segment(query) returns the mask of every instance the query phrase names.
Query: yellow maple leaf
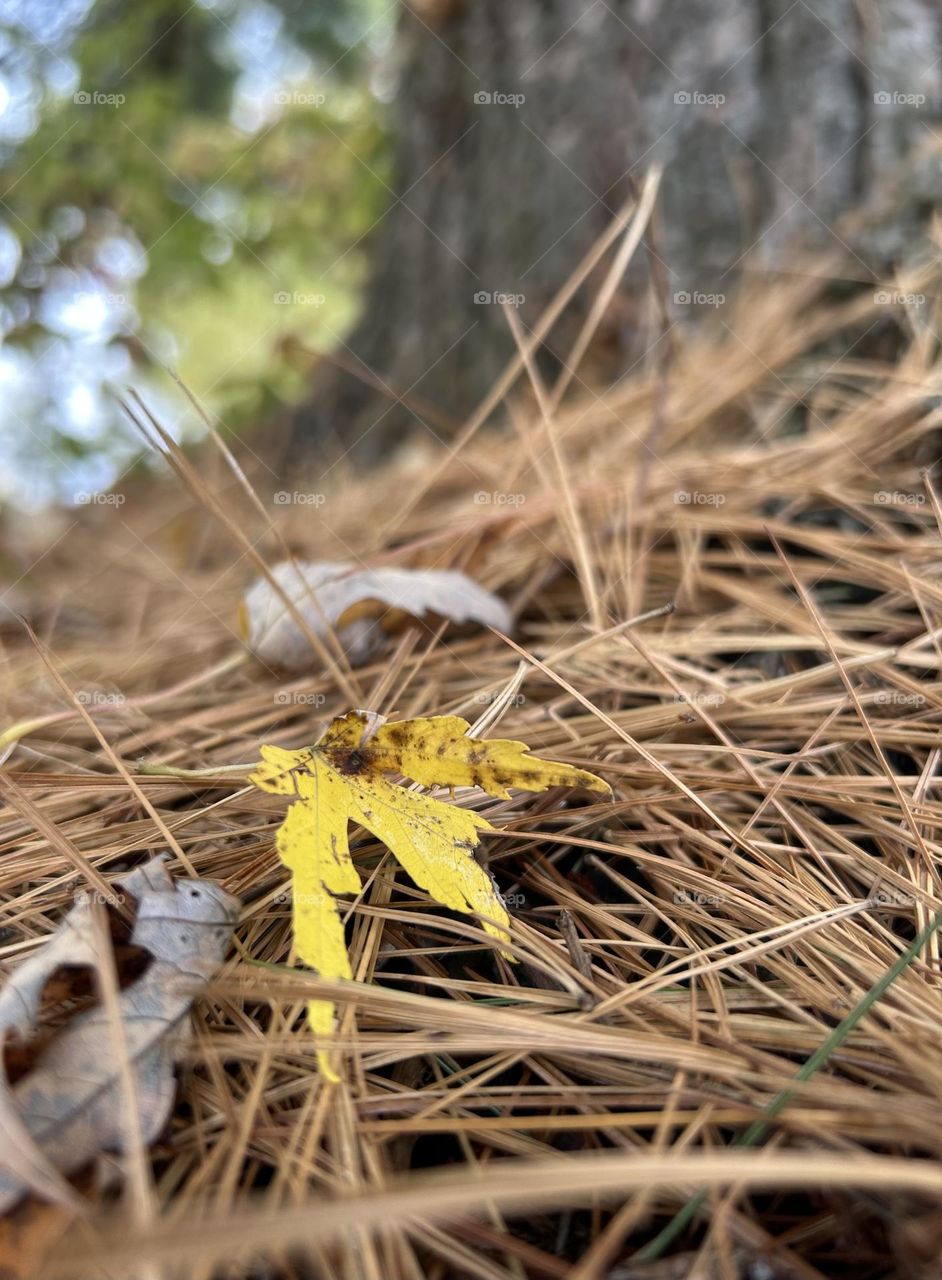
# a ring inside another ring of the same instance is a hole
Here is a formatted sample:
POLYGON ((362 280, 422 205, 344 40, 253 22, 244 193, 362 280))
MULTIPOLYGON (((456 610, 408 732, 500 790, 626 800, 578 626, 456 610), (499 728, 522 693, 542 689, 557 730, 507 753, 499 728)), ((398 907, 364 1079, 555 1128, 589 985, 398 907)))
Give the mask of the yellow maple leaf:
MULTIPOLYGON (((299 959, 325 978, 352 978, 336 896, 360 892, 360 880, 350 856, 347 829, 351 821, 367 829, 386 845, 414 881, 443 906, 480 917, 485 930, 505 944, 509 941, 510 918, 492 879, 473 857, 482 833, 495 830, 487 820, 473 812, 391 783, 384 775, 396 772, 424 786, 478 786, 493 797, 508 798, 510 787, 536 792, 561 784, 609 794, 609 785, 588 771, 531 756, 526 744, 508 740, 480 740, 468 737, 469 723, 456 716, 420 718, 376 725, 378 718, 367 712, 352 711, 334 720, 316 746, 295 750, 262 745, 262 762, 249 779, 264 791, 295 798, 277 834, 276 847, 292 878, 294 940, 299 959)), ((335 1020, 334 1002, 315 1000, 308 1003, 308 1022, 318 1038, 331 1034, 335 1020)), ((339 1079, 326 1052, 319 1049, 320 1067, 331 1080, 339 1079)))

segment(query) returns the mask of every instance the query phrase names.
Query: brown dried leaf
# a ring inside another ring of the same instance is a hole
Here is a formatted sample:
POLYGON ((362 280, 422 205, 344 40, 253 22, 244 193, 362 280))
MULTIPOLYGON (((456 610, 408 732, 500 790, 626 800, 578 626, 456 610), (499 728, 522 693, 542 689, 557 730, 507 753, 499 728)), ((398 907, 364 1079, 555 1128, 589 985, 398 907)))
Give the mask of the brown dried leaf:
MULTIPOLYGON (((149 969, 120 995, 119 1002, 144 1141, 152 1142, 163 1128, 173 1097, 173 1061, 177 1040, 194 996, 225 958, 239 902, 210 881, 171 880, 158 858, 118 882, 137 899, 138 909, 131 940, 153 956, 149 969)), ((75 1205, 75 1195, 60 1173, 73 1171, 101 1152, 121 1147, 123 1094, 104 1010, 97 1006, 71 1021, 41 1054, 34 1068, 11 1089, 0 1078, 0 1212, 4 1212, 30 1190, 45 1198, 75 1205)), ((0 1042, 9 1030, 25 1033, 35 1026, 45 981, 64 964, 97 966, 91 898, 83 894, 44 947, 18 968, 0 994, 0 1042)))
MULTIPOLYGON (((456 623, 474 623, 507 631, 512 623, 505 603, 459 571, 398 568, 356 569, 348 563, 286 561, 273 568, 272 575, 308 625, 319 636, 327 636, 329 626, 337 629, 338 639, 353 662, 364 662, 377 651, 388 629, 389 611, 420 617, 434 614, 456 623), (374 608, 364 613, 363 602, 373 602, 374 608)), ((243 603, 243 620, 248 646, 265 663, 298 671, 312 665, 316 657, 306 636, 269 581, 262 577, 248 590, 243 603)))
POLYGON ((47 1255, 63 1236, 75 1216, 73 1211, 58 1205, 42 1203, 31 1198, 0 1220, 0 1280, 32 1280, 40 1273, 42 1263, 47 1255))

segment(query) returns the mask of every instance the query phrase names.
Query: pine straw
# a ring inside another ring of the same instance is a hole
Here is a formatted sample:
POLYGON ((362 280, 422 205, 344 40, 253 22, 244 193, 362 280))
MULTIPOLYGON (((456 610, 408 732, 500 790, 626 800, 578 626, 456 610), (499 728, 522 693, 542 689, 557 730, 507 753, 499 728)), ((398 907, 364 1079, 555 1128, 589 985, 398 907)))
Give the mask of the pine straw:
POLYGON ((5 967, 9 969, 50 933, 77 891, 167 848, 180 869, 217 879, 245 901, 235 949, 209 996, 198 1003, 170 1131, 145 1164, 153 1186, 100 1201, 95 1229, 74 1225, 50 1271, 101 1275, 105 1255, 149 1275, 246 1275, 249 1255, 267 1259, 259 1275, 380 1280, 459 1277, 790 1277, 918 1275, 942 1192, 942 992, 936 934, 807 1082, 794 1076, 942 907, 938 865, 942 601, 938 495, 919 467, 939 425, 940 348, 928 325, 911 329, 895 363, 872 354, 893 323, 868 288, 835 304, 810 277, 748 296, 710 335, 665 337, 662 358, 597 396, 577 378, 558 413, 522 378, 509 399, 513 431, 473 434, 457 453, 432 444, 361 480, 336 467, 310 484, 324 505, 272 505, 284 483, 243 450, 256 500, 213 444, 189 462, 172 449, 178 476, 78 521, 16 590, 39 633, 38 650, 17 627, 5 637, 9 721, 49 716, 9 747, 0 838, 5 967), (453 712, 606 776, 614 802, 561 792, 497 802, 465 793, 503 832, 487 845, 491 868, 512 907, 518 964, 504 963, 480 927, 431 905, 368 835, 352 840, 364 890, 349 910, 352 988, 291 969, 287 878, 272 848, 283 806, 233 774, 181 780, 142 771, 138 762, 213 770, 254 760, 259 742, 301 746, 350 703, 397 716, 453 712), (402 630, 376 664, 353 672, 334 657, 288 679, 243 656, 235 625, 237 599, 261 563, 274 565, 289 547, 311 557, 464 567, 512 603, 514 636, 402 630), (341 997, 345 1083, 319 1079, 302 1001, 317 992, 341 997), (707 1196, 660 1262, 637 1258, 699 1187, 707 1196), (788 1088, 795 1091, 752 1152, 732 1147, 788 1088))

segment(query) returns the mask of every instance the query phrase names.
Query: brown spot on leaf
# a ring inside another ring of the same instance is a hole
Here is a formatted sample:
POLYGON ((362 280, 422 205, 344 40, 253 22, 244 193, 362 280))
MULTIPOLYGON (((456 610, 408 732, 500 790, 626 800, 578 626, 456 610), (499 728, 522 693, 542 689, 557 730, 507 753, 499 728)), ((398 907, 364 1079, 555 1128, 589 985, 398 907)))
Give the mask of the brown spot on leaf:
POLYGON ((364 774, 367 770, 367 758, 362 751, 355 749, 342 749, 329 752, 329 758, 332 765, 339 773, 348 776, 364 774))

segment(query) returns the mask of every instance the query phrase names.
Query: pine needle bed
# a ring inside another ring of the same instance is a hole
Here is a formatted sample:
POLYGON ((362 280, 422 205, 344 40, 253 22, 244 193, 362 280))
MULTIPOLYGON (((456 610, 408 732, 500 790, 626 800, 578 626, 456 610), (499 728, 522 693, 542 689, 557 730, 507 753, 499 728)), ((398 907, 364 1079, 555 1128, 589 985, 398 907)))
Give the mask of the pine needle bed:
POLYGON ((19 613, 3 633, 7 736, 0 799, 0 963, 8 971, 54 928, 91 870, 104 881, 164 850, 171 869, 217 880, 244 903, 234 951, 194 1015, 171 1127, 158 1146, 129 1155, 139 1195, 87 1186, 93 1221, 70 1225, 42 1264, 46 1274, 86 1276, 149 1264, 148 1274, 523 1280, 529 1278, 935 1276, 942 1221, 942 980, 935 914, 939 911, 942 550, 933 445, 941 422, 939 344, 928 323, 911 328, 892 361, 874 353, 890 320, 869 289, 836 303, 812 277, 753 294, 714 335, 670 335, 671 359, 640 367, 604 394, 575 381, 557 413, 538 412, 525 375, 508 394, 509 426, 466 433, 460 449, 429 442, 363 478, 339 466, 311 478, 321 505, 273 505, 282 483, 245 449, 238 475, 214 439, 196 456, 167 448, 173 475, 128 487, 126 504, 71 516, 42 559, 13 537, 6 553, 19 613), (280 805, 224 771, 257 758, 259 742, 300 747, 351 705, 401 717, 450 713, 605 777, 615 798, 515 794, 508 802, 468 797, 502 833, 487 842, 489 865, 512 912, 519 965, 505 962, 481 928, 428 902, 370 835, 350 833, 364 889, 347 907, 353 986, 290 969, 288 878, 273 849, 280 805), (327 559, 462 568, 511 604, 513 636, 403 627, 374 665, 350 670, 337 655, 287 679, 244 653, 235 616, 247 583, 290 550, 327 559), (343 1084, 323 1079, 302 1010, 312 994, 339 1000, 343 1084), (854 1010, 858 1014, 807 1078, 795 1078, 854 1010), (161 775, 156 766, 205 771, 203 778, 161 775), (873 991, 917 937, 892 983, 873 991))

